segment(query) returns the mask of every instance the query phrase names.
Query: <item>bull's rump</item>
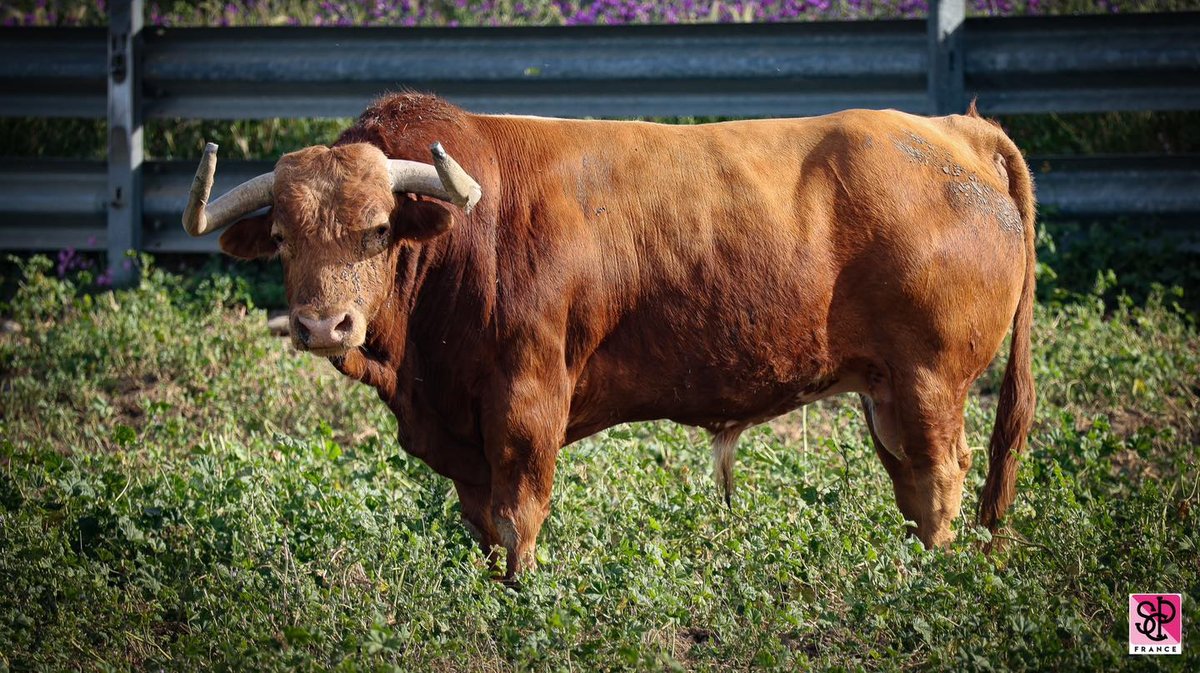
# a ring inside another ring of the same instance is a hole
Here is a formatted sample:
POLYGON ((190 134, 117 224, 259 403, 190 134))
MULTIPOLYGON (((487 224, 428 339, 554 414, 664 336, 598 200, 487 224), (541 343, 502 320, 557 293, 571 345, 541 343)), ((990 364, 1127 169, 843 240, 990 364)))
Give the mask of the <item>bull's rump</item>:
POLYGON ((538 275, 561 277, 555 288, 564 305, 548 297, 529 301, 565 318, 567 365, 576 380, 568 440, 623 421, 663 417, 714 428, 733 420, 763 420, 826 393, 860 388, 866 366, 899 358, 961 368, 964 380, 991 359, 1002 338, 1018 298, 1024 266, 1023 238, 1004 176, 993 159, 1004 136, 989 124, 966 117, 928 119, 895 112, 851 111, 817 118, 735 122, 685 127, 638 123, 492 118, 503 132, 496 137, 524 161, 521 169, 544 179, 507 187, 518 203, 537 203, 542 210, 533 242, 540 254, 528 255, 528 236, 499 241, 498 259, 538 259, 538 275), (970 352, 947 359, 945 352, 960 348, 970 352))

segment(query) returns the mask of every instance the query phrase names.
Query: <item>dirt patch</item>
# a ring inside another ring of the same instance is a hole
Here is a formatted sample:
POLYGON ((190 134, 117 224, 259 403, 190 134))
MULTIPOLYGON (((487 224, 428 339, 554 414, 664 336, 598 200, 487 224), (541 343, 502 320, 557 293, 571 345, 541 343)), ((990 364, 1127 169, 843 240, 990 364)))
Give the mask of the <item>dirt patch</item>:
POLYGON ((718 634, 713 630, 702 627, 689 627, 680 631, 679 636, 686 643, 693 645, 702 645, 711 642, 719 645, 721 641, 718 634))

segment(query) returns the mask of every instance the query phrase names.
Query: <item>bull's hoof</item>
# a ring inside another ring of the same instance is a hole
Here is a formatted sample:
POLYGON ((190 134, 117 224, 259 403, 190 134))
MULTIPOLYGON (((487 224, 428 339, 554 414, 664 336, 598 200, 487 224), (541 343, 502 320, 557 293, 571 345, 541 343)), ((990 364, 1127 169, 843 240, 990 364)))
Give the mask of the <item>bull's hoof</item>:
POLYGON ((507 588, 519 593, 523 590, 522 583, 520 577, 499 576, 498 575, 491 578, 495 581, 502 584, 507 588))

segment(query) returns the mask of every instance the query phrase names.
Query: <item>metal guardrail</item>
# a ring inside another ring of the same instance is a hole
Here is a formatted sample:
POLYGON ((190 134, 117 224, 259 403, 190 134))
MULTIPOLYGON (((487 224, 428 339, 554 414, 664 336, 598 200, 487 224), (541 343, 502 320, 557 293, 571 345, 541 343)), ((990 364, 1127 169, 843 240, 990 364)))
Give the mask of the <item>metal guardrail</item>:
MULTIPOLYGON (((36 162, 0 160, 0 249, 60 249, 70 247, 83 250, 102 250, 107 248, 107 164, 101 161, 44 160, 36 162)), ((143 174, 143 212, 142 247, 150 251, 175 252, 212 252, 218 249, 214 237, 191 238, 180 226, 182 211, 195 170, 193 161, 146 162, 143 174)), ((215 180, 214 193, 221 193, 254 176, 272 170, 273 161, 222 161, 215 180)))
MULTIPOLYGON (((1200 214, 1200 157, 1031 157, 1029 161, 1035 177, 1041 207, 1061 217, 1110 217, 1142 213, 1169 218, 1200 214)), ((68 247, 99 250, 107 248, 106 213, 106 166, 104 162, 48 161, 31 163, 0 160, 0 249, 59 249, 68 247)), ((218 250, 216 237, 189 238, 180 226, 181 211, 196 167, 192 161, 147 162, 143 177, 144 183, 142 249, 157 252, 212 252, 218 250)), ((213 193, 220 193, 249 178, 274 168, 271 161, 221 161, 213 193)))
POLYGON ((107 97, 106 88, 108 55, 106 49, 107 30, 100 28, 0 28, 0 116, 101 118, 106 115, 107 97))
POLYGON ((582 117, 705 115, 742 116, 788 116, 853 107, 899 106, 917 110, 925 107, 925 36, 922 22, 881 22, 853 24, 720 25, 407 30, 387 28, 358 29, 337 40, 318 29, 303 29, 277 36, 269 50, 255 47, 269 34, 255 28, 230 32, 211 28, 184 35, 163 34, 149 38, 146 68, 151 115, 224 116, 355 116, 381 91, 407 86, 434 91, 472 110, 582 117), (202 54, 221 54, 202 61, 203 68, 195 67, 202 54))
MULTIPOLYGON (((183 200, 165 181, 174 168, 141 167, 140 118, 353 117, 381 92, 408 87, 434 91, 471 110, 568 116, 803 116, 852 107, 892 107, 918 113, 960 111, 975 94, 984 113, 1200 109, 1200 12, 1143 15, 962 19, 963 0, 933 0, 929 20, 652 26, 430 29, 381 28, 141 28, 142 0, 113 0, 109 29, 0 29, 0 116, 109 117, 110 151, 106 177, 74 164, 31 162, 0 169, 0 248, 84 246, 94 238, 116 255, 121 245, 166 250, 194 249, 198 246, 170 229, 183 200), (108 211, 107 235, 94 236, 95 213, 108 211), (46 185, 74 195, 60 200, 35 192, 46 185), (151 225, 141 237, 139 206, 151 225), (144 195, 136 182, 145 173, 144 195), (43 214, 36 227, 30 213, 43 214)), ((1070 213, 1200 213, 1196 195, 1200 161, 1184 157, 1161 163, 1139 158, 1136 171, 1129 162, 1057 162, 1066 168, 1041 174, 1041 201, 1070 213)), ((222 162, 223 177, 237 173, 234 162, 222 162)))
POLYGON ((1200 11, 1186 13, 1065 17, 1032 17, 968 20, 965 29, 965 89, 978 97, 980 109, 986 113, 1102 112, 1107 111, 1200 109, 1200 11))
MULTIPOLYGON (((156 28, 144 30, 143 99, 146 117, 253 119, 277 117, 352 117, 383 91, 409 87, 434 91, 474 111, 598 117, 665 116, 804 116, 853 107, 892 107, 926 115, 936 111, 928 90, 930 53, 925 20, 599 27, 479 28, 156 28)), ((947 105, 957 111, 974 95, 985 113, 1082 112, 1200 108, 1200 11, 1163 14, 967 19, 962 27, 964 95, 947 105)), ((0 116, 99 117, 105 115, 106 31, 99 29, 0 28, 0 116)))

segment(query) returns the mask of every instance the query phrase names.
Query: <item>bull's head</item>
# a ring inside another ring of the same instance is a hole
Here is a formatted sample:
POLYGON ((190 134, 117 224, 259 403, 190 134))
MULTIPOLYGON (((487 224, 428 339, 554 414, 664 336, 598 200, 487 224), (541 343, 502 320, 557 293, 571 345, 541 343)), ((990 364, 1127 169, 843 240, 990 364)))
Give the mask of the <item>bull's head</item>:
POLYGON ((364 344, 367 324, 380 308, 393 282, 397 249, 405 241, 425 240, 448 230, 454 223, 454 210, 442 202, 449 202, 469 212, 482 196, 481 187, 436 143, 431 148, 433 164, 389 159, 372 144, 350 144, 329 148, 318 145, 282 156, 274 171, 251 179, 208 204, 216 165, 216 144, 209 143, 205 148, 183 217, 184 229, 194 237, 228 228, 219 240, 223 252, 246 259, 279 255, 284 265, 286 294, 290 309, 290 330, 294 347, 325 356, 338 356, 364 344), (268 206, 268 212, 247 217, 268 206))

